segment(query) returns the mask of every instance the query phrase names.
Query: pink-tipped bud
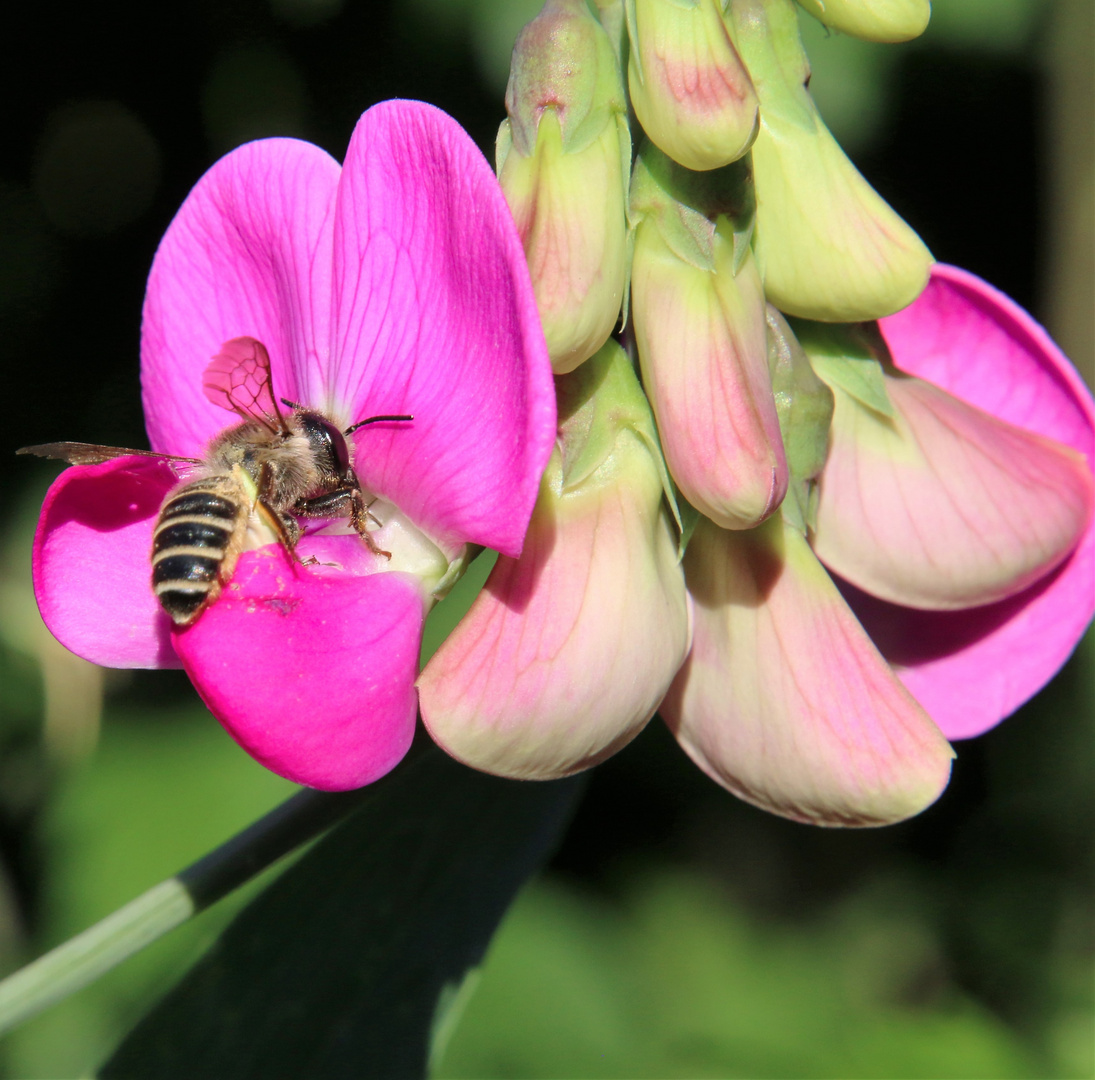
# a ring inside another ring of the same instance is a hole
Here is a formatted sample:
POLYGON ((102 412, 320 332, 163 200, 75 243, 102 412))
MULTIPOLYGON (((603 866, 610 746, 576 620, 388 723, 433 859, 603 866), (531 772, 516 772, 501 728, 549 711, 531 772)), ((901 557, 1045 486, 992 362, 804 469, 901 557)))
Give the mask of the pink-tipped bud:
POLYGON ((756 135, 758 108, 754 87, 736 49, 719 0, 695 0, 684 4, 670 0, 635 0, 628 8, 631 44, 628 77, 632 103, 641 126, 657 146, 676 161, 693 170, 707 170, 731 163, 746 153, 756 135))
POLYGON ((716 171, 691 174, 648 145, 637 160, 632 185, 632 215, 637 220, 632 275, 633 321, 645 386, 655 412, 669 469, 688 502, 725 528, 751 528, 778 508, 787 490, 788 473, 768 364, 764 294, 749 243, 752 220, 752 194, 747 161, 716 171))

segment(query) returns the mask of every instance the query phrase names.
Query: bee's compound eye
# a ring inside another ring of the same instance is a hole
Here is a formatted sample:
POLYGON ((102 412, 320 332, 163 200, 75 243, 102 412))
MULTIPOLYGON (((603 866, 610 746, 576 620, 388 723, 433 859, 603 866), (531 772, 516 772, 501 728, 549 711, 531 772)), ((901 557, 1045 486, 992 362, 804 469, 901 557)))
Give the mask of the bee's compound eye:
POLYGON ((339 428, 325 418, 315 413, 306 413, 301 416, 302 427, 316 455, 327 462, 333 471, 340 476, 346 473, 350 468, 349 452, 346 440, 339 428))

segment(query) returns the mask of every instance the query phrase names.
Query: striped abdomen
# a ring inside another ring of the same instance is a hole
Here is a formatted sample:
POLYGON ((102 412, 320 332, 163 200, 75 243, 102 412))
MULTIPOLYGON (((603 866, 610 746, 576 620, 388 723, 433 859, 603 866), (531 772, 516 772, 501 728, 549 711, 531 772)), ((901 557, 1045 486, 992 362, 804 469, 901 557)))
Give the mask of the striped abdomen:
POLYGON ((235 566, 249 511, 231 477, 216 476, 190 482, 169 495, 162 508, 153 534, 152 579, 153 590, 164 609, 177 624, 186 625, 196 618, 205 605, 218 597, 222 582, 229 577, 235 566))

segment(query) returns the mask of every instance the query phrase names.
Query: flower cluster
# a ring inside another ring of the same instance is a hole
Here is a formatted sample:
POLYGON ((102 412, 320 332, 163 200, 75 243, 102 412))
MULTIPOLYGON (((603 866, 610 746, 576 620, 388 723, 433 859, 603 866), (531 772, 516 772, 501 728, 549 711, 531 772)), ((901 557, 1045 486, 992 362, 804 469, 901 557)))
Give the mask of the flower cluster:
MULTIPOLYGON (((616 750, 659 711, 690 756, 713 778, 748 801, 798 820, 833 825, 879 825, 922 811, 947 784, 953 752, 948 741, 987 730, 1040 688, 1071 652, 1095 607, 1092 473, 1095 412, 1089 392, 1041 328, 1012 302, 967 272, 935 264, 923 243, 856 171, 823 124, 807 89, 809 72, 792 0, 597 0, 550 0, 517 41, 498 149, 498 174, 521 234, 557 380, 559 433, 521 557, 501 557, 482 595, 418 680, 423 720, 437 739, 466 763, 508 776, 553 777, 587 767, 616 750), (628 100, 641 128, 633 162, 628 100)), ((803 6, 835 29, 880 41, 906 40, 925 29, 927 0, 874 6, 831 0, 803 6)))
MULTIPOLYGON (((213 713, 251 754, 282 775, 322 789, 359 787, 392 768, 409 746, 417 708, 435 741, 466 764, 505 776, 551 779, 594 765, 630 740, 659 710, 689 755, 729 790, 774 812, 820 824, 879 824, 915 814, 937 797, 949 778, 952 739, 984 732, 1044 684, 1076 645, 1095 604, 1092 472, 1095 406, 1073 369, 1032 318, 976 277, 942 265, 852 167, 813 107, 793 0, 596 0, 550 0, 518 39, 498 149, 498 178, 452 119, 422 103, 386 102, 361 117, 342 168, 318 148, 291 139, 249 143, 217 163, 189 195, 155 255, 141 332, 144 405, 153 451, 198 459, 232 421, 201 385, 210 359, 241 337, 266 347, 274 393, 351 436, 352 470, 369 505, 369 544, 341 519, 305 531, 294 547, 260 498, 231 579, 191 625, 171 624, 147 584, 153 528, 181 479, 171 462, 133 455, 68 469, 49 491, 35 542, 35 588, 46 624, 73 651, 107 666, 184 666, 213 713), (421 674, 417 669, 423 617, 480 545, 501 553, 483 592, 421 674), (353 425, 375 415, 414 417, 402 424, 353 425)), ((899 41, 923 30, 928 1, 805 3, 836 30, 899 41)))

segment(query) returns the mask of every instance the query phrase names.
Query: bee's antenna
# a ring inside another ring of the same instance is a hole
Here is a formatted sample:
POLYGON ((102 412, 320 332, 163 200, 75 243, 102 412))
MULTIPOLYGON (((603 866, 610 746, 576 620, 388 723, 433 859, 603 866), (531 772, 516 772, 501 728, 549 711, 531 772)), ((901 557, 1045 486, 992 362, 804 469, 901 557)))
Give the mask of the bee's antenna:
POLYGON ((302 405, 285 398, 280 398, 281 403, 297 411, 301 412, 305 411, 305 407, 302 405))
POLYGON ((400 421, 411 421, 414 419, 413 415, 377 415, 358 421, 343 431, 343 435, 348 436, 361 427, 370 424, 378 422, 387 421, 395 422, 400 421))

